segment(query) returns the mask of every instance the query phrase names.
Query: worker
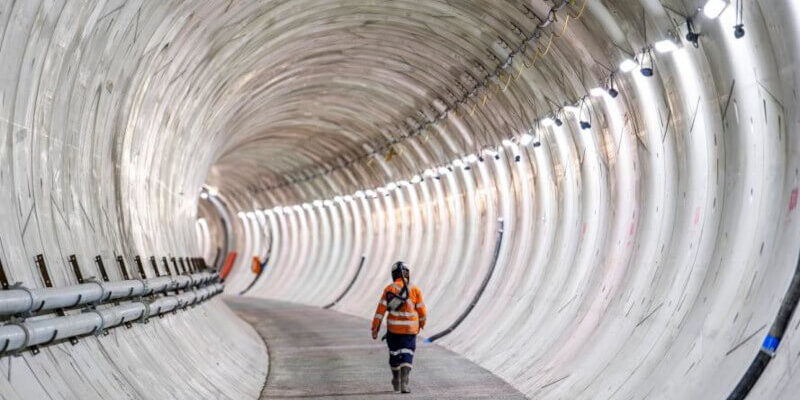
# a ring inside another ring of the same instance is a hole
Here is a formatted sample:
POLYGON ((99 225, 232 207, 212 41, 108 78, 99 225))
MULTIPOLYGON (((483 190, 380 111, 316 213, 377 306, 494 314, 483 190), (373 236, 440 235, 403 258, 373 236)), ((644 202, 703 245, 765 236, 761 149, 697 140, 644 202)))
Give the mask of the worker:
POLYGON ((409 378, 416 346, 416 336, 426 323, 427 311, 423 302, 421 289, 414 285, 410 286, 410 270, 401 260, 392 265, 391 273, 393 282, 384 289, 377 308, 372 324, 372 339, 377 339, 383 318, 388 309, 386 341, 389 349, 389 363, 393 374, 392 383, 395 392, 410 393, 409 384, 409 378))

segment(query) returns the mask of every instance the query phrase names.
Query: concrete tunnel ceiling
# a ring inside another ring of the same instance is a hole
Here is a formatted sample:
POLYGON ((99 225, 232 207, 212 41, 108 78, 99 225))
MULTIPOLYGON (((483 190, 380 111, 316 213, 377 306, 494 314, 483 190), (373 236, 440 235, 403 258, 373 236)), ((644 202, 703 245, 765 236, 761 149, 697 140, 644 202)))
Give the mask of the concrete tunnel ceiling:
MULTIPOLYGON (((392 261, 403 259, 412 266, 412 279, 425 290, 431 317, 426 335, 444 331, 477 299, 474 307, 452 333, 436 341, 501 377, 530 398, 723 398, 733 391, 770 330, 796 270, 800 240, 797 204, 800 163, 799 113, 800 5, 790 0, 719 1, 721 13, 704 10, 706 0, 446 1, 2 1, 0 129, 6 134, 1 156, 3 199, 2 259, 8 279, 33 289, 43 285, 31 258, 43 253, 57 287, 75 283, 65 255, 74 254, 86 265, 96 256, 202 255, 210 265, 230 251, 239 254, 226 281, 225 292, 306 303, 369 318, 392 261), (262 274, 251 272, 252 255, 266 261, 262 274), (745 37, 734 38, 734 27, 743 18, 745 37), (700 33, 696 47, 686 37, 691 31, 700 33)), ((254 331, 214 298, 198 313, 192 311, 144 326, 144 333, 115 329, 115 344, 101 338, 44 348, 49 358, 25 356, 25 365, 0 363, 2 398, 256 397, 264 381, 266 352, 254 331), (216 360, 193 353, 198 348, 229 355, 216 360), (130 372, 144 366, 152 370, 144 379, 130 372)), ((798 390, 798 316, 794 316, 773 358, 748 398, 789 400, 798 390)))

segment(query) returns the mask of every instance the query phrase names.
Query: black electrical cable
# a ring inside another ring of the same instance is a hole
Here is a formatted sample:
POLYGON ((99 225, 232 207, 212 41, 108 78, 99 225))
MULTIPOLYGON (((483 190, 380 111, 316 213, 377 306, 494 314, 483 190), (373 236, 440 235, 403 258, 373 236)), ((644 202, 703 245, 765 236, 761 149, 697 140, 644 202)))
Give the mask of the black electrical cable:
POLYGON ((460 316, 446 329, 425 339, 425 343, 431 343, 450 333, 459 326, 475 306, 486 288, 492 276, 497 263, 498 258, 503 235, 503 220, 499 219, 499 225, 493 257, 490 267, 478 291, 468 306, 460 316))
POLYGON ((792 279, 777 314, 769 331, 759 351, 742 377, 735 388, 727 398, 729 400, 740 400, 745 399, 760 377, 773 357, 777 349, 800 299, 800 255, 798 255, 797 265, 792 279))
POLYGON ((323 309, 328 309, 332 307, 338 303, 349 291, 355 282, 359 275, 362 269, 365 262, 365 256, 362 255, 359 266, 355 274, 349 284, 341 294, 331 303, 323 307, 323 309))

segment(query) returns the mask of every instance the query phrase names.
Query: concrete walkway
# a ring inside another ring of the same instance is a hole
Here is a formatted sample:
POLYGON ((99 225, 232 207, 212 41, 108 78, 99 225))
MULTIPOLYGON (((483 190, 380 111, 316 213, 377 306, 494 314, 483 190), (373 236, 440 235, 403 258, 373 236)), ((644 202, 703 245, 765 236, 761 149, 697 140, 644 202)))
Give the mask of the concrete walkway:
POLYGON ((439 346, 418 343, 414 369, 411 376, 411 394, 397 394, 392 391, 387 349, 384 342, 373 341, 369 335, 369 321, 323 309, 251 298, 226 298, 227 304, 241 317, 252 324, 267 344, 270 359, 269 374, 260 398, 265 399, 456 399, 524 399, 525 397, 506 383, 483 368, 439 346))

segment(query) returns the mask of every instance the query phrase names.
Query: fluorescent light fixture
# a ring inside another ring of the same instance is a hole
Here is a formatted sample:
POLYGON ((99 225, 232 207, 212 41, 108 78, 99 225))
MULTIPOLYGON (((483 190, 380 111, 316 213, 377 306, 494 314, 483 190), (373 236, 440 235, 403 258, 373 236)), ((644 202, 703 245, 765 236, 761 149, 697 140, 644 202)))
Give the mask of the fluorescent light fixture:
POLYGON ((344 195, 344 200, 347 202, 351 202, 353 201, 353 197, 349 195, 345 196, 344 195))
POLYGON ((542 118, 541 122, 543 126, 548 127, 549 127, 555 124, 554 123, 553 119, 547 117, 543 119, 542 118))
POLYGON ((416 183, 420 183, 422 181, 422 177, 418 175, 414 175, 411 179, 411 183, 416 184, 416 183))
POLYGON ((312 205, 308 203, 305 203, 301 206, 305 209, 308 210, 312 209, 312 205))
POLYGON ((459 168, 464 166, 463 160, 457 159, 455 161, 454 159, 453 163, 452 163, 454 167, 459 167, 459 168))
POLYGON ((423 174, 424 176, 433 177, 437 174, 436 173, 433 169, 426 169, 423 174))
POLYGON ((326 200, 322 203, 326 206, 331 207, 334 205, 333 201, 329 200, 326 200))
POLYGON ((206 189, 210 197, 211 196, 217 196, 218 194, 218 190, 216 187, 212 186, 205 186, 206 189))
POLYGON ((266 210, 263 210, 263 213, 269 216, 271 216, 273 213, 273 211, 268 209, 264 209, 266 210))
POLYGON ((520 138, 520 144, 524 146, 526 146, 532 143, 533 139, 533 137, 531 134, 525 133, 526 134, 522 134, 520 138))
POLYGON ((200 193, 200 198, 202 199, 206 199, 208 198, 208 194, 204 191, 200 193))
POLYGON ((503 145, 508 147, 513 146, 513 142, 512 141, 508 139, 504 139, 502 142, 503 145))
POLYGON ((466 157, 466 162, 473 163, 475 163, 479 161, 477 155, 473 154, 470 155, 466 157))
POLYGON ((283 211, 286 213, 291 213, 293 211, 291 207, 286 206, 286 207, 283 208, 283 211))
POLYGON ((360 190, 355 192, 355 196, 358 198, 362 198, 362 199, 366 196, 364 192, 360 190))
POLYGON ((703 12, 706 17, 710 19, 714 19, 718 18, 728 5, 728 2, 725 0, 708 0, 703 8, 703 12))
POLYGON ((606 94, 606 90, 602 89, 604 88, 597 87, 590 90, 590 94, 595 97, 601 97, 606 94))
POLYGON ((255 218, 255 213, 251 211, 252 212, 247 212, 246 215, 247 217, 252 219, 255 218))
POLYGON ((637 68, 638 64, 637 62, 631 59, 625 59, 620 63, 619 67, 620 71, 625 72, 625 73, 630 72, 637 68))
POLYGON ((373 190, 367 190, 366 193, 366 195, 373 198, 377 197, 377 193, 373 190))
POLYGON ((446 174, 450 171, 448 169, 444 167, 440 167, 438 170, 438 173, 441 175, 446 174))
POLYGON ((673 40, 669 39, 665 39, 654 43, 654 47, 657 52, 662 54, 669 53, 678 49, 678 45, 673 40))
POLYGON ((240 212, 237 213, 237 215, 238 217, 243 219, 245 217, 245 213, 240 211, 240 212))
POLYGON ((320 200, 315 200, 314 202, 313 200, 313 205, 317 207, 321 207, 323 206, 323 202, 320 200))
POLYGON ((387 190, 389 191, 393 191, 397 189, 397 184, 393 183, 389 183, 386 187, 387 190))
POLYGON ((293 205, 293 209, 298 212, 301 212, 302 210, 302 209, 299 205, 295 205, 294 207, 293 205))
POLYGON ((337 202, 342 202, 343 200, 341 196, 335 196, 333 200, 337 202))
POLYGON ((382 187, 381 187, 377 189, 377 192, 383 195, 384 195, 388 194, 388 190, 386 188, 382 187))
POLYGON ((397 185, 401 187, 408 186, 410 185, 408 181, 404 180, 401 180, 397 182, 397 185))

